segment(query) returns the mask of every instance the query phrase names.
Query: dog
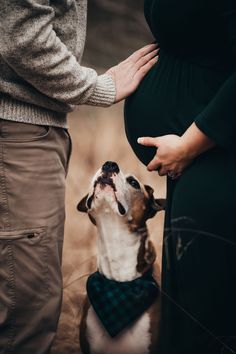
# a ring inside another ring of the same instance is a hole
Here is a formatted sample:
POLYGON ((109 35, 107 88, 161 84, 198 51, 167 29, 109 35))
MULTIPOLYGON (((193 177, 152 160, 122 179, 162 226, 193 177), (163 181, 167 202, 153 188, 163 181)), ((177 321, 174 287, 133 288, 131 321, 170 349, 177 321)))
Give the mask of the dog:
MULTIPOLYGON (((86 212, 93 224, 97 226, 98 240, 98 253, 97 260, 98 272, 97 276, 102 278, 101 282, 116 282, 120 286, 131 283, 140 279, 147 274, 151 274, 156 256, 155 250, 148 233, 146 221, 151 218, 158 212, 165 209, 165 199, 155 199, 153 189, 149 186, 141 184, 133 175, 124 176, 116 162, 108 161, 97 172, 92 181, 90 192, 79 202, 77 209, 82 212, 86 212)), ((83 354, 158 354, 160 315, 160 293, 145 311, 126 328, 113 337, 108 333, 110 328, 105 328, 88 297, 84 305, 82 319, 80 327, 80 341, 83 354)))

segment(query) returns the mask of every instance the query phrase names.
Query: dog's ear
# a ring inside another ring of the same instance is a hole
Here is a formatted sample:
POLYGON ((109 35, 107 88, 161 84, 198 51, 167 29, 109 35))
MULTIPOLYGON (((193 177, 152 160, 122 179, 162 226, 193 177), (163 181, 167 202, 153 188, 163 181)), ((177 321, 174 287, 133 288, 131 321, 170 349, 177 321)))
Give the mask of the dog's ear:
POLYGON ((147 192, 149 197, 148 201, 149 211, 147 219, 154 217, 158 211, 165 210, 166 203, 166 199, 162 198, 155 199, 154 196, 154 192, 153 188, 147 185, 144 185, 145 189, 147 192))
MULTIPOLYGON (((83 197, 79 203, 78 202, 77 208, 80 212, 84 212, 87 213, 88 211, 87 203, 88 195, 90 194, 87 194, 84 198, 83 197)), ((94 218, 89 214, 88 213, 89 218, 94 225, 96 225, 96 222, 94 218)))
POLYGON ((77 206, 77 210, 81 211, 79 212, 83 212, 87 213, 88 209, 87 205, 86 201, 87 203, 88 194, 83 198, 82 198, 80 202, 79 202, 77 206))
POLYGON ((159 199, 154 199, 153 206, 153 208, 157 211, 165 210, 166 206, 166 199, 162 198, 157 198, 159 199))
POLYGON ((148 185, 144 185, 144 187, 146 191, 148 194, 149 198, 151 198, 152 197, 154 193, 154 189, 150 186, 148 185))

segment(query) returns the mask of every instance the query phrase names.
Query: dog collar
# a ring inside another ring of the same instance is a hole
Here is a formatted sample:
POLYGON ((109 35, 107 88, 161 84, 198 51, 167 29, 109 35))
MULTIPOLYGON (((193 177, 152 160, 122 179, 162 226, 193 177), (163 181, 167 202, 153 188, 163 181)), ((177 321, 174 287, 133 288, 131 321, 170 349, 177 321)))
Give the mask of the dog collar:
POLYGON ((149 270, 142 276, 132 281, 120 282, 114 280, 110 280, 100 273, 98 271, 89 276, 87 283, 87 291, 88 297, 93 308, 104 327, 111 337, 114 337, 140 317, 153 303, 159 295, 159 287, 152 275, 152 270, 149 270))

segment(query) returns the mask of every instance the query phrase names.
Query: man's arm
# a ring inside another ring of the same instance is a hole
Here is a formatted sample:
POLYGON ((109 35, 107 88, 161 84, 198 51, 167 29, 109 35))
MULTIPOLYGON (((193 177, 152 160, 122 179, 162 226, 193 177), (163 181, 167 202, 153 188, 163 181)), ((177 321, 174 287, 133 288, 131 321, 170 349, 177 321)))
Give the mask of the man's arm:
POLYGON ((113 103, 115 99, 115 84, 111 77, 107 75, 98 76, 96 72, 92 69, 82 67, 77 61, 75 57, 62 42, 53 29, 54 10, 49 4, 49 0, 0 0, 0 54, 10 67, 40 92, 61 102, 76 105, 84 103, 94 105, 107 106, 113 103))

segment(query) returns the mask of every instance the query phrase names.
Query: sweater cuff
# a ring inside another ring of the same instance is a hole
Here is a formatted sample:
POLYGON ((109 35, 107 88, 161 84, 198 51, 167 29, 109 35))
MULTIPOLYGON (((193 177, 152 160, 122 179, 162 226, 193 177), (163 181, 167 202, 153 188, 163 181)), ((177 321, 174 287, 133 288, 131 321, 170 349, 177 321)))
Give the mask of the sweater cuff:
POLYGON ((85 104, 88 105, 106 107, 112 105, 115 101, 116 93, 116 89, 115 84, 113 80, 110 75, 104 74, 97 77, 97 81, 93 92, 91 96, 86 100, 85 104))

